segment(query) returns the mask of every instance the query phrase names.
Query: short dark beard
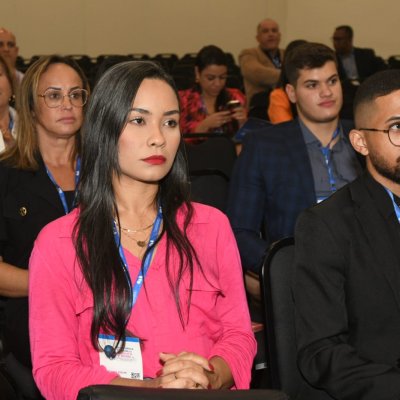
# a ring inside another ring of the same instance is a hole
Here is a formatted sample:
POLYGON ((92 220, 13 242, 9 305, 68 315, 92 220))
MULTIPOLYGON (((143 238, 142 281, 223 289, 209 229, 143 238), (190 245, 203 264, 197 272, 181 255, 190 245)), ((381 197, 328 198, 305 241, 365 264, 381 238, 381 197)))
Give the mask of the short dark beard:
POLYGON ((379 174, 397 184, 400 184, 400 156, 396 161, 396 165, 392 167, 389 166, 385 159, 380 156, 370 152, 369 156, 371 164, 373 165, 375 169, 379 174))

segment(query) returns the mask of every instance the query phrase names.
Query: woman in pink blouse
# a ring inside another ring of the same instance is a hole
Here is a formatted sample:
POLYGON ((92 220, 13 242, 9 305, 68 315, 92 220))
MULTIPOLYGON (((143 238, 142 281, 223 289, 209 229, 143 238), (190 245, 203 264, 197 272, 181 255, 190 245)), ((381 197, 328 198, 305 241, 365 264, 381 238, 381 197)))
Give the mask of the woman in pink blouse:
POLYGON ((179 103, 172 79, 156 64, 149 62, 127 62, 115 66, 105 73, 96 86, 89 105, 84 127, 79 203, 79 209, 45 227, 37 239, 30 261, 30 332, 34 377, 45 399, 75 399, 80 389, 91 384, 110 384, 132 386, 205 389, 248 388, 256 346, 251 327, 243 285, 242 272, 235 240, 226 216, 212 207, 189 202, 186 169, 179 127, 179 103))
POLYGON ((181 115, 180 124, 182 133, 201 133, 218 132, 227 134, 232 136, 241 125, 246 121, 247 113, 245 106, 246 101, 243 93, 239 89, 225 88, 228 72, 228 64, 226 54, 216 46, 211 45, 202 48, 197 55, 195 63, 195 69, 196 83, 193 88, 179 92, 181 104, 181 115), (236 102, 229 102, 236 99, 236 102))

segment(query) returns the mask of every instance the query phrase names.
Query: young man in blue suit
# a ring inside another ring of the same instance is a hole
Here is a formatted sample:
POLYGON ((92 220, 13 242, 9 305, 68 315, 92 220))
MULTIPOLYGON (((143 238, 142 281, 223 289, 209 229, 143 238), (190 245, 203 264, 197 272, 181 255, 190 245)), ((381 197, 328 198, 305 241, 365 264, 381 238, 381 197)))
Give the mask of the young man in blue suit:
POLYGON ((301 400, 328 399, 345 400, 391 400, 400 399, 400 127, 400 70, 386 70, 373 75, 363 82, 357 92, 354 103, 356 128, 350 132, 350 139, 354 148, 366 158, 367 171, 352 183, 340 190, 324 202, 306 211, 300 217, 296 228, 295 273, 293 288, 295 304, 298 364, 302 374, 309 383, 320 391, 305 392, 295 398, 301 400))
POLYGON ((236 163, 231 180, 230 193, 227 212, 236 237, 244 269, 257 273, 269 246, 272 242, 287 236, 293 236, 295 223, 300 212, 319 201, 323 200, 336 190, 354 179, 360 173, 360 166, 348 139, 348 133, 352 125, 339 120, 338 116, 342 105, 342 94, 334 51, 325 45, 313 43, 305 43, 297 48, 289 55, 286 73, 290 82, 285 89, 291 101, 296 104, 298 116, 295 120, 250 133, 244 139, 242 151, 236 163))

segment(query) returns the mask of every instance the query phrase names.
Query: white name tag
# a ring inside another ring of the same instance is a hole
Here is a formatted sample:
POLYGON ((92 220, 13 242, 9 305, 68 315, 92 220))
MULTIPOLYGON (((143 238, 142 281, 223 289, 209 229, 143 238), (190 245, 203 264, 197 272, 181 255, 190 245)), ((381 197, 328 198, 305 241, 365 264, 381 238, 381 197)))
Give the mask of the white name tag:
MULTIPOLYGON (((104 352, 100 352, 100 364, 104 366, 108 371, 115 372, 122 378, 135 379, 143 380, 143 371, 142 358, 139 339, 134 337, 127 337, 126 339, 124 351, 122 353, 118 353, 115 358, 111 359, 106 356, 104 352)), ((115 340, 114 336, 108 335, 100 334, 98 339, 100 346, 104 349, 106 345, 115 346, 115 340)))

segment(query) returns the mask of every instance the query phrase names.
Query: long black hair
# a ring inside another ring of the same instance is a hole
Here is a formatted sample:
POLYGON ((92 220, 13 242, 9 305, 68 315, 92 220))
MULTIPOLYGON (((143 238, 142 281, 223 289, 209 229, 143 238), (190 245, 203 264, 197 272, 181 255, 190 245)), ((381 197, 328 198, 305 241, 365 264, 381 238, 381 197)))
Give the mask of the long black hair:
MULTIPOLYGON (((117 341, 124 345, 126 325, 131 311, 130 305, 131 293, 129 283, 125 274, 113 233, 113 218, 119 219, 112 182, 114 176, 120 174, 118 159, 118 141, 127 121, 129 111, 139 88, 144 79, 158 79, 167 83, 178 96, 173 80, 155 63, 144 61, 131 61, 117 64, 105 72, 96 85, 90 100, 83 128, 82 165, 79 192, 80 213, 74 231, 74 243, 78 260, 85 279, 93 294, 94 302, 94 311, 91 329, 91 340, 94 347, 99 349, 98 336, 100 330, 115 335, 117 341)), ((185 326, 179 295, 179 287, 184 273, 188 272, 190 279, 190 293, 192 289, 194 260, 198 261, 196 253, 186 236, 186 231, 192 217, 193 210, 189 200, 189 187, 187 173, 187 165, 181 140, 173 165, 166 177, 160 182, 157 199, 163 209, 163 226, 155 246, 165 234, 167 241, 166 275, 175 299, 181 323, 185 326), (173 278, 170 271, 168 254, 172 246, 178 253, 180 261, 177 278, 173 278), (177 225, 176 218, 178 210, 184 210, 185 216, 182 229, 177 225)))

